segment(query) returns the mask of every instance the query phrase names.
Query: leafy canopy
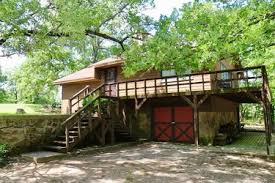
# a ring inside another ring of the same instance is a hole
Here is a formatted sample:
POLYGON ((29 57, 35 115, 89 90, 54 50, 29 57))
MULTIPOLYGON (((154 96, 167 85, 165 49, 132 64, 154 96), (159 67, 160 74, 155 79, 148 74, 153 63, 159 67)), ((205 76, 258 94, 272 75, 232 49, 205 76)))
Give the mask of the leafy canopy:
MULTIPOLYGON (((54 0, 50 1, 32 0, 2 0, 0 6, 0 44, 4 49, 4 54, 8 55, 15 53, 30 53, 56 47, 56 46, 65 47, 75 54, 84 55, 82 48, 91 45, 90 41, 95 39, 106 40, 119 46, 124 50, 124 44, 131 38, 138 38, 138 36, 147 32, 151 21, 148 17, 141 14, 141 10, 145 8, 153 5, 153 0, 66 0, 54 0)), ((97 49, 102 49, 99 45, 97 49)))
POLYGON ((141 13, 143 9, 153 6, 153 0, 53 0, 49 1, 35 0, 2 0, 0 4, 0 47, 3 52, 2 55, 9 55, 21 53, 27 56, 27 61, 13 73, 11 79, 15 89, 16 100, 31 103, 53 103, 58 90, 53 84, 54 80, 86 66, 90 63, 111 55, 111 51, 115 50, 118 55, 123 51, 125 46, 130 39, 140 39, 140 36, 149 32, 152 27, 150 25, 152 21, 149 17, 145 16, 141 13), (115 49, 106 49, 110 47, 115 49))
POLYGON ((180 74, 190 67, 194 70, 212 69, 216 62, 224 59, 244 65, 254 65, 260 57, 261 63, 256 64, 264 64, 269 59, 275 44, 274 40, 275 16, 275 1, 251 1, 247 1, 235 1, 236 3, 229 2, 225 3, 209 2, 199 2, 184 4, 180 11, 174 11, 170 17, 162 16, 155 27, 156 31, 155 36, 148 38, 145 42, 141 43, 134 41, 131 42, 125 53, 126 60, 125 71, 125 75, 134 75, 137 71, 155 69, 159 70, 168 69, 176 69, 180 74))

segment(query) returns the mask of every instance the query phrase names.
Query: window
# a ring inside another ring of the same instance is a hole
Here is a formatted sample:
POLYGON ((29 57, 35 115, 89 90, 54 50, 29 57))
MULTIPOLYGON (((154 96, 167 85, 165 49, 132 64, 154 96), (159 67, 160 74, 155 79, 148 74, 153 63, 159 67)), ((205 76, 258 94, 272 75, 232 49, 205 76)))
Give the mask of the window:
POLYGON ((105 83, 112 83, 116 82, 116 68, 109 68, 111 69, 107 69, 105 72, 105 83))
POLYGON ((161 76, 163 77, 176 76, 177 75, 175 70, 164 70, 162 71, 161 72, 161 76))
MULTIPOLYGON (((221 78, 222 80, 226 80, 230 78, 229 76, 229 72, 222 72, 221 74, 221 78)), ((220 70, 222 71, 227 70, 227 69, 223 63, 221 63, 220 66, 220 70)))

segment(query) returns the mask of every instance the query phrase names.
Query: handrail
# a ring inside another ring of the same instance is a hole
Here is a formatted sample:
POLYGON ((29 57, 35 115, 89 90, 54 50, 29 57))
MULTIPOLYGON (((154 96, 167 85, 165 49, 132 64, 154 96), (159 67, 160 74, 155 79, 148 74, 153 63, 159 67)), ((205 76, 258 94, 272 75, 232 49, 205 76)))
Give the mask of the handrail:
MULTIPOLYGON (((147 79, 152 80, 166 79, 180 77, 178 78, 183 77, 185 77, 201 75, 214 74, 224 73, 231 72, 240 71, 253 70, 260 69, 266 66, 255 66, 253 67, 248 67, 236 69, 232 69, 216 71, 200 72, 188 74, 186 74, 175 76, 156 77, 152 78, 147 78, 147 79)), ((109 84, 119 84, 127 82, 135 82, 144 81, 145 79, 136 79, 128 81, 123 81, 111 83, 109 84)))
POLYGON ((67 125, 65 124, 67 123, 71 120, 76 116, 78 115, 89 106, 99 98, 101 96, 97 96, 97 97, 93 99, 93 100, 89 102, 84 106, 80 109, 82 110, 79 110, 75 113, 73 114, 62 123, 61 126, 67 125))
POLYGON ((71 98, 69 101, 69 106, 70 104, 69 109, 70 107, 70 113, 72 113, 72 109, 77 103, 78 105, 80 101, 85 99, 91 95, 98 90, 102 88, 105 84, 102 84, 90 92, 87 93, 83 98, 79 99, 78 100, 78 101, 72 104, 72 100, 77 96, 79 96, 79 94, 80 94, 84 91, 88 89, 87 86, 78 92, 78 95, 76 94, 72 97, 71 98))
POLYGON ((75 94, 71 97, 70 98, 71 101, 73 99, 82 93, 87 89, 90 88, 90 85, 86 85, 86 86, 75 94))
MULTIPOLYGON (((90 110, 88 108, 92 106, 95 102, 96 101, 101 97, 101 93, 99 93, 95 98, 90 101, 79 110, 75 113, 73 114, 68 118, 60 125, 63 127, 65 127, 65 139, 67 152, 70 150, 71 146, 69 140, 69 131, 73 126, 77 125, 78 129, 78 137, 80 140, 82 135, 81 128, 81 123, 80 125, 83 115, 82 117, 82 112, 86 110, 90 110)), ((90 96, 98 91, 99 91, 106 85, 104 84, 101 85, 92 91, 87 94, 84 98, 86 98, 90 96)))
MULTIPOLYGON (((230 88, 240 88, 259 87, 257 81, 264 82, 264 74, 261 70, 262 66, 257 66, 253 67, 249 67, 238 69, 231 69, 219 71, 205 72, 198 73, 188 74, 177 76, 158 77, 152 78, 131 80, 109 83, 108 86, 115 86, 117 91, 113 96, 122 97, 137 96, 137 89, 143 95, 147 96, 147 91, 152 94, 159 95, 157 94, 172 93, 179 93, 181 89, 179 86, 184 87, 189 85, 189 90, 192 94, 193 91, 201 91, 205 92, 207 90, 219 90, 227 87, 227 85, 223 86, 223 83, 227 83, 230 88), (223 73, 229 73, 230 78, 222 78, 221 75, 223 73), (156 89, 159 87, 163 87, 163 91, 157 92, 156 89), (199 83, 201 86, 201 90, 197 88, 199 83), (243 82, 244 85, 239 85, 239 82, 243 82), (196 76, 200 78, 197 79, 191 76, 196 76), (141 84, 141 86, 137 86, 137 82, 141 84), (152 88, 156 88, 155 92, 153 92, 152 88), (172 86, 176 86, 176 88, 171 89, 172 86), (148 86, 147 84, 148 82, 152 83, 148 86), (129 91, 133 92, 129 96, 129 91), (161 82, 157 84, 156 80, 161 82), (243 75, 239 75, 239 73, 243 73, 243 75), (120 92, 124 92, 121 96, 120 92), (250 80, 255 79, 255 82, 250 80), (168 89, 170 90, 168 93, 168 89), (141 90, 144 89, 144 91, 141 90)), ((111 97, 111 92, 109 92, 111 97)), ((109 90, 112 91, 112 89, 109 90)))

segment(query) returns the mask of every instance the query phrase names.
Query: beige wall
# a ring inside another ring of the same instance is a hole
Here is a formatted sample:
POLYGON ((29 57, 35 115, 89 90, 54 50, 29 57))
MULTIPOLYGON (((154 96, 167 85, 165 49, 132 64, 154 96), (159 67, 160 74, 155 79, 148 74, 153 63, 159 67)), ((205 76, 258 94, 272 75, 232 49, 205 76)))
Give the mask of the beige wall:
MULTIPOLYGON (((100 82, 84 82, 84 83, 66 84, 62 85, 62 95, 61 112, 63 114, 68 114, 69 112, 69 99, 75 94, 88 85, 92 86, 91 87, 91 88, 95 88, 100 85, 100 82)), ((75 107, 75 111, 76 109, 78 107, 75 107)))

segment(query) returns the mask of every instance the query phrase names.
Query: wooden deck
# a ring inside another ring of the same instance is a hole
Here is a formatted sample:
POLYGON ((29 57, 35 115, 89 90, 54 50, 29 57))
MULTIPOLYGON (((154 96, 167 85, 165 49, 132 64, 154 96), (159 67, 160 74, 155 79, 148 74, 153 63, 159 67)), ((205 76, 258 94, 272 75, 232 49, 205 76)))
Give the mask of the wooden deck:
POLYGON ((240 93, 249 91, 254 92, 261 92, 265 86, 265 82, 266 78, 262 66, 258 67, 252 67, 248 68, 218 71, 198 73, 180 76, 156 78, 121 82, 105 85, 102 89, 102 95, 110 97, 117 97, 122 99, 133 98, 140 98, 159 97, 166 96, 193 95, 229 93, 240 93))

